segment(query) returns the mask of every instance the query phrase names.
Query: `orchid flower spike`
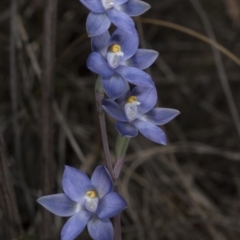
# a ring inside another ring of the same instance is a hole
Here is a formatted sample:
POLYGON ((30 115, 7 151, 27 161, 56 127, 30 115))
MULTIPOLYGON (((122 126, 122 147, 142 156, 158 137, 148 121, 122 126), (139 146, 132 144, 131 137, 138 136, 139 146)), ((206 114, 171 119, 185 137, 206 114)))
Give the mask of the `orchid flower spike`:
POLYGON ((150 5, 142 1, 138 0, 80 0, 83 5, 84 5, 91 11, 88 16, 86 25, 88 34, 91 37, 99 35, 103 33, 108 30, 111 24, 112 23, 119 28, 126 31, 130 33, 135 29, 135 25, 131 17, 140 15, 149 9, 150 5))
POLYGON ((68 166, 65 166, 62 182, 62 185, 64 193, 57 194, 40 197, 37 201, 44 207, 51 212, 56 215, 64 217, 71 217, 64 226, 61 232, 61 240, 74 240, 83 230, 87 226, 90 236, 95 240, 113 240, 114 233, 112 224, 109 219, 117 215, 127 207, 125 200, 117 193, 113 191, 113 184, 110 176, 107 170, 103 165, 96 168, 90 180, 86 174, 79 170, 68 166))
POLYGON ((134 137, 138 135, 138 131, 147 138, 154 142, 161 144, 166 145, 166 138, 165 133, 156 125, 163 125, 170 121, 180 113, 178 110, 166 108, 154 108, 157 101, 157 93, 155 88, 148 88, 141 86, 136 86, 131 92, 125 90, 125 95, 120 98, 115 100, 109 99, 103 100, 102 105, 104 110, 112 117, 117 120, 116 128, 121 135, 129 137, 134 137))

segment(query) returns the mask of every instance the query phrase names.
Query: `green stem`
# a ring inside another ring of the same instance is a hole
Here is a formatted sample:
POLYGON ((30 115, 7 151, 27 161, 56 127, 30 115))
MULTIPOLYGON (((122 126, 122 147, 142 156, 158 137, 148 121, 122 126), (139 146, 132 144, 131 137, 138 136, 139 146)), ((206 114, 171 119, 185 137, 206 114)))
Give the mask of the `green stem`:
POLYGON ((107 168, 114 182, 114 175, 113 168, 110 155, 109 147, 106 129, 105 116, 102 106, 102 101, 104 98, 104 91, 102 87, 101 80, 100 76, 98 76, 95 86, 95 94, 97 110, 99 118, 100 127, 102 139, 103 146, 106 162, 107 168))
POLYGON ((117 180, 119 176, 124 162, 126 152, 128 148, 129 144, 131 138, 129 137, 125 137, 119 134, 118 135, 115 148, 116 156, 116 162, 114 166, 114 175, 117 180))

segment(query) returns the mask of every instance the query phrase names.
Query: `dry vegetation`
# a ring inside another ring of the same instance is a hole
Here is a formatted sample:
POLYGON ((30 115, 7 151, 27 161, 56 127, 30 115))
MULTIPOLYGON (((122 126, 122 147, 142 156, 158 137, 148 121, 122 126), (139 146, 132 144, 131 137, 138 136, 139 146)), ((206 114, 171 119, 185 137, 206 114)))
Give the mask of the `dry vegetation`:
MULTIPOLYGON (((240 239, 240 125, 238 114, 240 107, 240 65, 205 42, 178 30, 152 24, 142 23, 140 18, 136 18, 136 23, 141 39, 141 47, 154 49, 160 52, 160 56, 156 62, 149 70, 157 86, 159 97, 158 106, 180 109, 181 113, 174 121, 164 126, 170 143, 166 146, 159 146, 139 136, 131 140, 130 145, 119 184, 120 191, 128 201, 129 207, 122 215, 123 240, 235 240, 240 239)), ((43 57, 43 20, 44 4, 38 0, 19 0, 15 28, 17 33, 15 39, 16 48, 17 110, 17 131, 15 127, 11 97, 9 57, 10 53, 10 0, 3 0, 0 4, 0 129, 3 139, 0 145, 2 151, 4 141, 5 151, 0 160, 5 162, 4 168, 0 165, 0 235, 0 239, 9 240, 8 229, 13 222, 20 225, 21 237, 14 239, 39 239, 42 230, 40 208, 35 201, 42 193, 41 175, 42 163, 42 151, 41 72, 43 57), (18 211, 20 219, 6 216, 7 211, 16 216, 18 211)), ((64 163, 77 167, 90 174, 95 166, 103 164, 104 160, 94 98, 94 84, 96 76, 86 68, 86 60, 91 50, 85 29, 85 21, 88 11, 76 0, 58 0, 56 42, 56 72, 54 81, 53 136, 54 171, 51 173, 53 181, 52 193, 61 192, 61 177, 64 163)), ((214 39, 237 57, 240 58, 240 4, 238 0, 148 0, 152 7, 143 17, 157 19, 179 24, 214 39)), ((49 228, 53 236, 48 240, 59 239, 59 233, 65 219, 54 217, 49 228)), ((107 118, 108 131, 110 146, 113 154, 116 135, 113 119, 107 118)), ((78 239, 89 239, 88 233, 84 232, 78 239)))

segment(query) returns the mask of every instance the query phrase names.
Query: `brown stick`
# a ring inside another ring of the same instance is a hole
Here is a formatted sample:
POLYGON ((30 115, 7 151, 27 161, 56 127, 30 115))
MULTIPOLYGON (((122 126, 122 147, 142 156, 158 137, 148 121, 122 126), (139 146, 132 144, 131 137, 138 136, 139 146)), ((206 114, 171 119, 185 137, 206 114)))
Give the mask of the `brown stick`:
POLYGON ((3 225, 4 233, 3 239, 15 239, 19 237, 21 233, 21 222, 17 206, 16 198, 13 186, 12 178, 9 171, 4 148, 4 144, 0 133, 0 205, 2 210, 4 220, 3 221, 3 225))
MULTIPOLYGON (((52 191, 54 183, 54 173, 53 150, 53 122, 52 118, 53 92, 53 85, 55 62, 55 43, 56 21, 56 16, 57 0, 52 0, 50 1, 45 1, 44 21, 43 38, 43 53, 42 76, 42 183, 43 195, 47 195, 52 194, 52 191)), ((53 232, 51 228, 52 224, 52 218, 51 214, 47 211, 43 209, 41 232, 41 239, 53 239, 53 232)))

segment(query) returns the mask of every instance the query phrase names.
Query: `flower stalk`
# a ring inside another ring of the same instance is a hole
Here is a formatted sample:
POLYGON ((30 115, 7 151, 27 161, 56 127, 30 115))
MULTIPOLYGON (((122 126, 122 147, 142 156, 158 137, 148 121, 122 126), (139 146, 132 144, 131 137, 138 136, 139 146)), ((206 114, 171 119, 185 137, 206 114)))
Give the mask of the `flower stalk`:
POLYGON ((121 227, 121 223, 120 214, 116 216, 115 216, 113 220, 114 228, 114 240, 122 240, 121 227))
POLYGON ((95 85, 95 95, 97 110, 99 119, 101 135, 102 137, 102 141, 105 157, 107 168, 110 174, 112 179, 115 179, 113 169, 110 153, 109 148, 107 133, 106 128, 105 117, 105 113, 103 110, 102 106, 102 102, 104 98, 104 91, 102 87, 101 81, 101 77, 99 76, 98 75, 95 85))
POLYGON ((129 137, 125 137, 120 134, 118 134, 116 144, 115 150, 116 154, 116 161, 114 167, 114 174, 116 178, 117 180, 119 176, 124 162, 125 157, 129 144, 131 138, 129 137))

